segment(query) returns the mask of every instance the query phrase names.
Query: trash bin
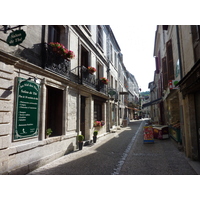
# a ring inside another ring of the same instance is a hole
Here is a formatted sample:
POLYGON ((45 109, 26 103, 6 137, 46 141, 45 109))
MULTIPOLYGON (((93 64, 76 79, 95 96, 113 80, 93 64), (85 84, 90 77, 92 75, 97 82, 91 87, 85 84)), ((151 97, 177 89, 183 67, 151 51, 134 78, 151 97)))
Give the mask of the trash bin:
POLYGON ((153 128, 152 126, 145 126, 144 129, 144 138, 143 142, 146 143, 154 143, 153 128))

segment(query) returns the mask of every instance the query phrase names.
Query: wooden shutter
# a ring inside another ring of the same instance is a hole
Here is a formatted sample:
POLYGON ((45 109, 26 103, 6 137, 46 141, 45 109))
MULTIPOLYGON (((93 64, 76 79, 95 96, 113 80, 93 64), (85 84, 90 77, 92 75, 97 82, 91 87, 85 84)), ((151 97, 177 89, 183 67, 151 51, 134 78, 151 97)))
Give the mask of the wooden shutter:
POLYGON ((166 57, 165 57, 163 58, 162 59, 162 65, 163 79, 163 89, 166 89, 168 86, 168 77, 167 68, 166 61, 166 57))
POLYGON ((166 44, 167 55, 167 59, 168 73, 168 80, 174 80, 174 71, 173 56, 172 47, 172 43, 171 38, 166 44))

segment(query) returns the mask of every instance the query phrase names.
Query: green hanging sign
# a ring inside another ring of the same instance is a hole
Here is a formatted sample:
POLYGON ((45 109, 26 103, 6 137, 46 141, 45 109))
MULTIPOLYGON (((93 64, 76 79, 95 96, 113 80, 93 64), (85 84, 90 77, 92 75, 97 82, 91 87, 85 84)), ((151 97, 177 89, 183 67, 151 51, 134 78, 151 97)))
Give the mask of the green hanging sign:
POLYGON ((14 140, 25 139, 23 138, 33 137, 38 135, 38 121, 39 105, 40 85, 32 81, 21 78, 18 78, 17 88, 16 95, 16 108, 15 125, 14 140))
POLYGON ((8 37, 6 42, 8 42, 6 43, 10 45, 8 46, 15 46, 21 43, 22 43, 26 36, 26 33, 22 30, 17 30, 11 33, 10 34, 8 37))

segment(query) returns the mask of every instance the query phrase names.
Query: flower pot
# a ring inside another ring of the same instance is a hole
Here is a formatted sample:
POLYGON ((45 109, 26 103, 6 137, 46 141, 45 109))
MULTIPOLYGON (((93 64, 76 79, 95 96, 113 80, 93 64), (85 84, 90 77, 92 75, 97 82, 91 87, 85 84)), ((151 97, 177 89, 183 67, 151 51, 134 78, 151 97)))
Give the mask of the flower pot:
POLYGON ((79 142, 78 145, 79 143, 79 150, 82 150, 83 144, 83 142, 79 142))
POLYGON ((93 143, 96 143, 97 137, 98 136, 93 136, 93 143))

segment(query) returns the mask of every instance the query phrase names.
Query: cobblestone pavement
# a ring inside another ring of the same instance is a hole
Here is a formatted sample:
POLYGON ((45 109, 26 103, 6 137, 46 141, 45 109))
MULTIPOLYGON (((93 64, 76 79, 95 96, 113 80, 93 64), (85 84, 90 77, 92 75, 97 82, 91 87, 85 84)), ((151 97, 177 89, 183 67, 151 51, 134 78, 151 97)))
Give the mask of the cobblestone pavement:
POLYGON ((143 136, 142 131, 138 136, 127 157, 120 172, 121 175, 197 175, 197 174, 188 162, 188 161, 183 152, 179 151, 175 145, 173 139, 166 139, 164 140, 154 139, 154 143, 150 144, 142 144, 143 136))
POLYGON ((88 146, 84 146, 83 150, 74 152, 66 155, 44 166, 39 168, 28 174, 29 175, 113 175, 178 175, 193 175, 197 174, 191 166, 185 156, 183 152, 180 152, 170 139, 162 140, 155 140, 154 144, 143 144, 143 131, 142 129, 145 123, 144 120, 130 122, 129 127, 123 128, 115 133, 110 133, 102 137, 98 138, 97 143, 88 146))

